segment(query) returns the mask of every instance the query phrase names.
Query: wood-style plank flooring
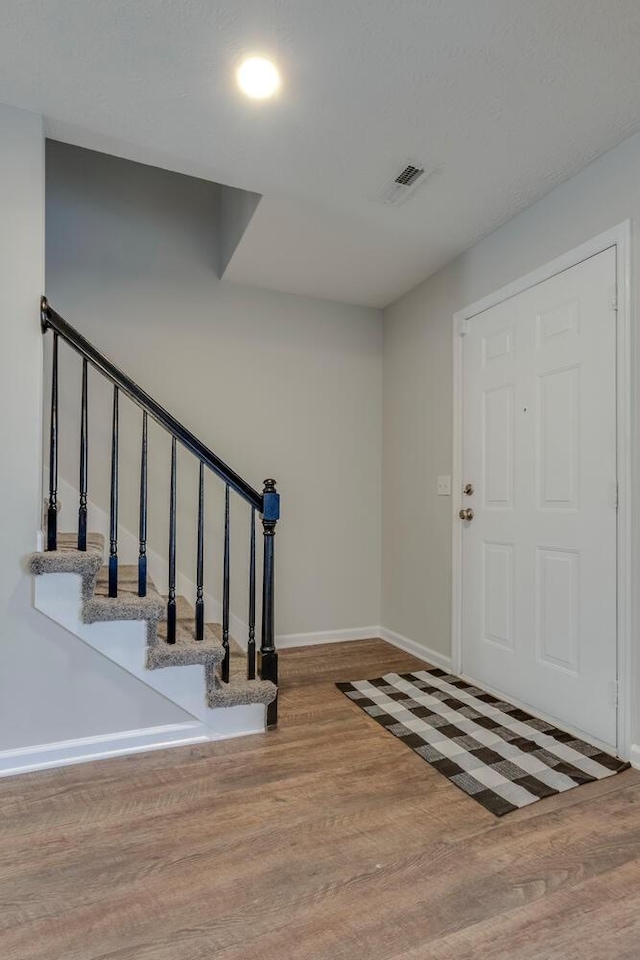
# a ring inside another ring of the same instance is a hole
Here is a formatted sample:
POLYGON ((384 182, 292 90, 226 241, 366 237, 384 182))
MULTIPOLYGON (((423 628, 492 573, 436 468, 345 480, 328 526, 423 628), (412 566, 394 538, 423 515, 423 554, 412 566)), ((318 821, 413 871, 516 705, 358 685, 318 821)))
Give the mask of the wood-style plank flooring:
POLYGON ((281 726, 269 735, 127 757, 0 781, 0 957, 4 960, 401 960, 617 960, 640 957, 640 774, 632 771, 539 803, 498 820, 461 792, 340 694, 332 683, 423 667, 419 661, 377 640, 285 651, 281 655, 281 726))

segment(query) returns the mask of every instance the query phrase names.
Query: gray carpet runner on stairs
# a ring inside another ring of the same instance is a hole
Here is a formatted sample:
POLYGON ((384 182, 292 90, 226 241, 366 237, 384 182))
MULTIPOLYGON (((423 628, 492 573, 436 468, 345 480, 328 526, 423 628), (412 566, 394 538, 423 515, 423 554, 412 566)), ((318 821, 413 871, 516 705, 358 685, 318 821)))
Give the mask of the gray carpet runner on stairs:
POLYGON ((102 535, 94 533, 88 534, 86 551, 78 551, 76 534, 58 534, 58 550, 32 553, 27 559, 28 570, 36 577, 50 573, 71 573, 80 575, 82 584, 82 621, 88 624, 107 621, 138 620, 147 622, 147 650, 146 665, 149 670, 178 666, 200 665, 204 667, 206 704, 212 708, 260 703, 266 705, 272 702, 277 692, 276 686, 267 680, 247 680, 243 675, 246 668, 246 656, 236 642, 230 639, 230 682, 223 683, 219 675, 219 666, 224 658, 221 624, 205 624, 205 637, 201 642, 195 639, 195 610, 184 597, 177 597, 177 624, 175 645, 166 643, 166 599, 161 596, 152 581, 148 578, 146 597, 138 597, 137 566, 121 565, 118 572, 118 598, 108 597, 108 572, 104 564, 105 541, 102 535))

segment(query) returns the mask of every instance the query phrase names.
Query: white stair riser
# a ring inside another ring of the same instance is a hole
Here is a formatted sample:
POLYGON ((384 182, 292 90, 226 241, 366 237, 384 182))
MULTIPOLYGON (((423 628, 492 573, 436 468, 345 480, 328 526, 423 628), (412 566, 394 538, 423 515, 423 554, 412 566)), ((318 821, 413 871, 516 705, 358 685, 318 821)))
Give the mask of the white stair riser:
POLYGON ((85 625, 81 619, 81 579, 79 575, 66 573, 50 573, 34 578, 34 605, 39 611, 65 628, 102 655, 114 662, 203 723, 211 740, 262 732, 265 728, 266 713, 263 704, 255 704, 213 709, 206 706, 204 687, 204 668, 200 666, 174 666, 165 669, 147 670, 146 665, 146 621, 108 621, 85 625))

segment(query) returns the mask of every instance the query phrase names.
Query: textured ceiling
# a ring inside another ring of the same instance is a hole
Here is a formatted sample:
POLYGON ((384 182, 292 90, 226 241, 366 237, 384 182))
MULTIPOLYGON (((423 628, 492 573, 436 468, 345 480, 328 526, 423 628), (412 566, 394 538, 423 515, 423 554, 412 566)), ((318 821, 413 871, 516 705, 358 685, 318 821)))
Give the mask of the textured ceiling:
POLYGON ((640 3, 636 0, 361 0, 2 0, 0 7, 0 101, 45 113, 50 136, 261 193, 265 195, 226 273, 235 281, 382 306, 597 156, 640 128, 640 3), (275 102, 245 101, 235 90, 232 73, 241 56, 255 51, 275 57, 284 75, 283 91, 275 102), (404 206, 387 208, 376 199, 408 158, 420 159, 436 172, 404 206))

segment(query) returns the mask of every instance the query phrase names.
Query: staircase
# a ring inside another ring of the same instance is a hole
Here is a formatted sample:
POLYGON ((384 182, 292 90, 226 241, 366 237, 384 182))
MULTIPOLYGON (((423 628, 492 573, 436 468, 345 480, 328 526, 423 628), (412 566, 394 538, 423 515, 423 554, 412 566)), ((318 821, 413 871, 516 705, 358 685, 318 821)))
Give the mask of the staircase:
POLYGON ((51 404, 49 439, 49 492, 46 523, 46 549, 29 555, 28 566, 35 579, 35 607, 181 707, 201 725, 205 740, 246 733, 277 725, 278 656, 274 644, 274 535, 279 515, 279 499, 274 480, 266 480, 262 494, 255 490, 65 321, 43 297, 41 307, 42 334, 52 333, 51 404), (58 532, 58 418, 59 349, 61 340, 79 355, 83 367, 79 404, 79 483, 77 531, 58 532), (88 530, 88 374, 89 366, 112 384, 109 529, 108 543, 102 534, 88 530), (140 440, 138 561, 134 565, 119 562, 118 546, 119 452, 119 396, 124 395, 142 411, 140 440), (148 470, 148 417, 152 417, 171 437, 168 567, 166 591, 152 580, 148 572, 147 541, 148 502, 154 493, 148 470), (197 529, 195 596, 190 599, 177 593, 176 546, 177 510, 177 451, 178 443, 197 459, 199 484, 193 519, 197 529), (224 485, 224 529, 221 560, 222 580, 221 623, 205 622, 204 544, 205 540, 205 475, 210 470, 224 485), (250 540, 247 575, 248 609, 246 636, 238 642, 230 635, 230 497, 239 496, 249 510, 250 540), (262 622, 260 650, 256 651, 256 515, 260 515, 263 529, 262 622))

